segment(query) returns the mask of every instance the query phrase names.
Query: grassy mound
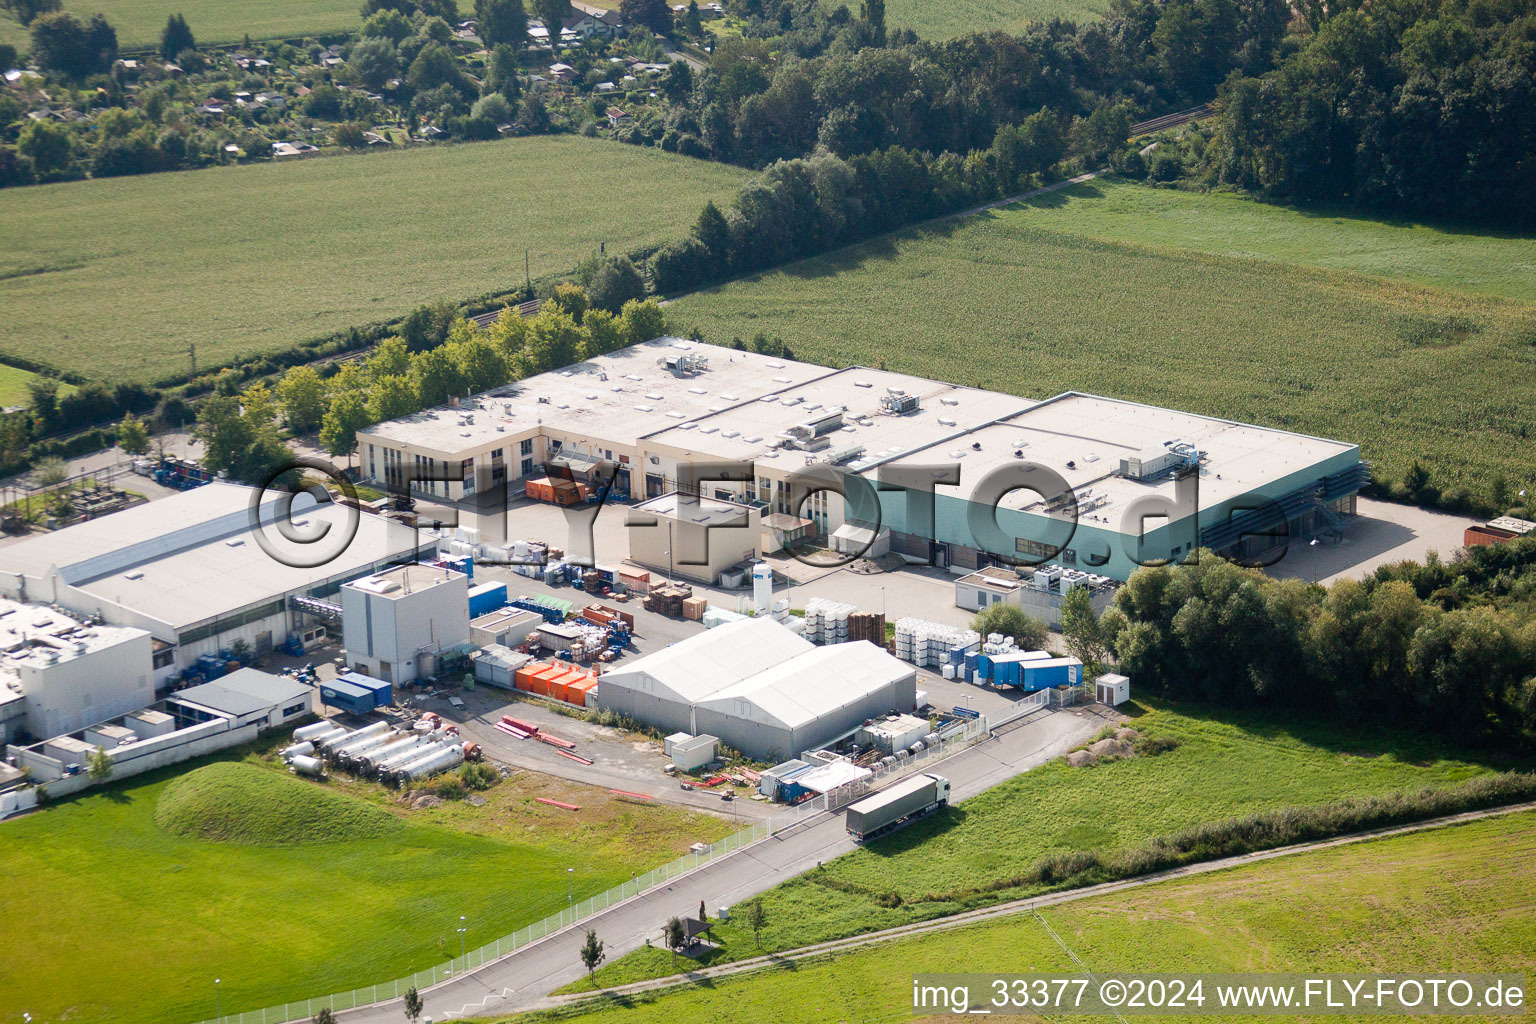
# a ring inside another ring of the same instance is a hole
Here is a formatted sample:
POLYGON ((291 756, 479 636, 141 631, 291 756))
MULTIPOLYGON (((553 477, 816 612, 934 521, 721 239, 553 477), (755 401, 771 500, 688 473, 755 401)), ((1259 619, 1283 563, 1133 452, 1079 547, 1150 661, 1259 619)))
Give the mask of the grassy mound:
POLYGON ((249 764, 224 762, 207 765, 171 782, 158 798, 153 820, 165 832, 183 838, 250 846, 279 846, 341 842, 377 838, 402 828, 404 824, 383 810, 249 764))

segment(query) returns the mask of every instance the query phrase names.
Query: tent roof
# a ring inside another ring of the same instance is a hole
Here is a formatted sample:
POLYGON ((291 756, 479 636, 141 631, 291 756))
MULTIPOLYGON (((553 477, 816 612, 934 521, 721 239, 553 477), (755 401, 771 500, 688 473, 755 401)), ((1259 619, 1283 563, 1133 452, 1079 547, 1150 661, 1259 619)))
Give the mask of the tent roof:
POLYGON ((730 714, 739 713, 736 702, 745 702, 758 711, 750 716, 769 720, 787 728, 796 728, 815 721, 913 674, 914 669, 866 640, 811 648, 795 657, 757 673, 700 701, 700 706, 730 714))
POLYGON ((769 618, 749 618, 720 625, 604 674, 602 683, 635 687, 689 704, 699 703, 761 671, 779 665, 816 648, 810 642, 769 618))

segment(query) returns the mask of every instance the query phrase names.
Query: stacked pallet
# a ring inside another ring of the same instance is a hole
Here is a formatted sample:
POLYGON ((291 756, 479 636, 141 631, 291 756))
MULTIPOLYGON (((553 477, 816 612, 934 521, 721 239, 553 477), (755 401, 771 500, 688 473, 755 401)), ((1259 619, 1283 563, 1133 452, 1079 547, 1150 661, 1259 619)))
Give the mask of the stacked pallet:
POLYGON ((644 607, 648 610, 672 617, 683 617, 683 602, 692 596, 692 588, 684 584, 668 583, 660 586, 653 586, 646 596, 644 607))
POLYGON ((980 645, 981 635, 973 631, 910 617, 904 617, 896 622, 895 653, 898 658, 911 662, 923 668, 938 670, 951 662, 951 652, 957 650, 968 651, 980 645))
POLYGON ((884 613, 862 612, 855 612, 848 617, 847 640, 852 641, 866 640, 880 647, 885 647, 885 617, 884 613))
POLYGON ((708 600, 704 597, 690 597, 683 600, 682 605, 682 614, 687 620, 697 621, 701 620, 708 605, 708 600))
POLYGON ((849 619, 856 611, 856 606, 823 598, 811 598, 805 605, 805 637, 815 644, 829 644, 844 643, 849 640, 849 619))

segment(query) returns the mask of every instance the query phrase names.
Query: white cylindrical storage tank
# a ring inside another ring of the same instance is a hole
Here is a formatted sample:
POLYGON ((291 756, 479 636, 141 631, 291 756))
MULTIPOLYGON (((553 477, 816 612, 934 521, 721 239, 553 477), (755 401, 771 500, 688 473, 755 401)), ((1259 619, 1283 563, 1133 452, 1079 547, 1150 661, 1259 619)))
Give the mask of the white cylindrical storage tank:
POLYGON ((355 763, 365 754, 382 749, 386 745, 395 741, 402 737, 400 733, 393 731, 371 737, 359 745, 349 747, 346 751, 338 753, 338 759, 344 764, 355 763))
POLYGON ((381 772, 381 776, 386 779, 394 777, 398 773, 411 768, 418 763, 431 759, 437 754, 451 745, 445 742, 435 742, 418 748, 402 757, 393 759, 387 769, 381 772))
POLYGON ((756 615, 764 616, 769 613, 772 601, 772 567, 765 562, 753 563, 752 570, 752 577, 754 609, 756 615))
POLYGON ((333 755, 340 756, 357 749, 367 746, 369 741, 389 732, 390 727, 387 722, 376 722, 357 730, 340 742, 331 745, 330 751, 333 755))
POLYGON ((314 746, 312 742, 305 742, 297 743, 281 751, 280 755, 283 759, 288 760, 294 757, 311 755, 314 750, 314 746))
POLYGON ((309 740, 324 734, 335 727, 329 720, 322 720, 296 729, 293 734, 293 739, 297 742, 309 740))
POLYGON ((387 757, 378 759, 375 763, 381 774, 399 767, 445 743, 445 735, 439 731, 424 736, 416 737, 417 741, 408 747, 403 747, 393 752, 387 757))
POLYGON ((319 749, 325 749, 328 744, 341 741, 351 732, 347 729, 333 725, 329 731, 308 739, 319 749))
POLYGON ((464 752, 462 744, 454 744, 445 748, 435 751, 432 756, 417 760, 397 770, 395 774, 399 784, 403 786, 415 780, 427 778, 455 767, 464 761, 464 752))
POLYGON ((324 776, 323 763, 318 759, 313 757, 300 755, 293 758, 291 766, 296 773, 307 776, 318 778, 324 776))
POLYGON ((424 745, 428 742, 428 734, 413 734, 377 749, 367 752, 357 759, 359 764, 367 768, 382 768, 396 758, 424 745))

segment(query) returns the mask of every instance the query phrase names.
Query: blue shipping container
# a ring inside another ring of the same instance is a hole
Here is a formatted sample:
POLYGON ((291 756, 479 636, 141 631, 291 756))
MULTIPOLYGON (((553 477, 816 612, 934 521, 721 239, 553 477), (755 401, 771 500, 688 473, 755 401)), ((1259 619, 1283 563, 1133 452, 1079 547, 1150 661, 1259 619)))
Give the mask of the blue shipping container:
POLYGON ((1074 658, 1057 658, 1022 663, 1021 685, 1026 693, 1057 686, 1081 684, 1083 669, 1082 662, 1074 658))
POLYGON ((488 582, 470 588, 468 592, 468 612, 471 619, 502 608, 507 604, 507 590, 505 582, 488 582))
POLYGON ((324 704, 356 715, 366 715, 375 709, 375 696, 374 691, 339 678, 321 685, 321 699, 324 704))
POLYGON ((373 694, 373 707, 383 707, 393 703, 391 683, 357 672, 350 671, 338 675, 337 680, 366 690, 373 694))

